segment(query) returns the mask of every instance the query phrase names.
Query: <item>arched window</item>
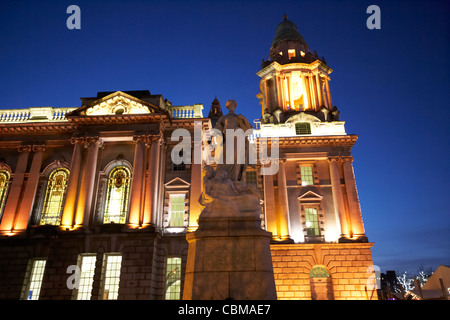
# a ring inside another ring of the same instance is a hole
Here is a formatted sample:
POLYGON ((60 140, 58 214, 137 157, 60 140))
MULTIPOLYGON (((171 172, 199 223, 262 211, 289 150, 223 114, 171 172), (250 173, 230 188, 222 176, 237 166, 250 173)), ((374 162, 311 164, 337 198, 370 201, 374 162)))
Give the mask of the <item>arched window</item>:
POLYGON ((1 218, 6 200, 6 197, 8 189, 10 177, 10 173, 6 170, 0 170, 0 216, 1 218))
POLYGON ((130 185, 130 170, 124 166, 116 166, 109 174, 105 201, 103 223, 115 223, 124 224, 126 221, 126 217, 128 209, 128 201, 130 185))
POLYGON ((62 168, 54 169, 49 176, 43 205, 40 222, 39 225, 58 225, 60 224, 63 207, 64 198, 67 186, 69 175, 69 170, 62 168))

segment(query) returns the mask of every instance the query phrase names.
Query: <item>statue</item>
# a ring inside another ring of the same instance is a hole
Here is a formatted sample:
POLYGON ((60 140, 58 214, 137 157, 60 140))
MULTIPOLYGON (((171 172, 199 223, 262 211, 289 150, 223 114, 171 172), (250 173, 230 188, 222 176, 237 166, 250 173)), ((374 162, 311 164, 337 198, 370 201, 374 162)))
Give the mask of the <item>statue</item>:
POLYGON ((260 200, 261 196, 253 185, 249 185, 244 181, 232 181, 228 176, 227 172, 219 168, 215 170, 207 164, 202 171, 202 192, 199 199, 199 203, 203 207, 202 216, 205 212, 208 216, 242 216, 241 212, 246 211, 246 215, 255 213, 259 215, 261 208, 260 200))
POLYGON ((227 137, 227 129, 233 129, 231 130, 241 129, 245 132, 253 127, 244 116, 239 114, 235 114, 234 111, 237 105, 236 101, 232 100, 228 100, 226 103, 226 107, 230 112, 226 115, 220 117, 215 126, 222 134, 222 136, 216 134, 215 138, 217 143, 216 154, 216 163, 219 163, 218 169, 226 171, 228 178, 234 181, 245 181, 245 172, 248 162, 249 151, 248 139, 245 137, 245 143, 240 145, 235 141, 234 146, 233 163, 227 163, 226 158, 226 145, 228 140, 235 137, 227 137), (243 152, 245 158, 243 163, 239 163, 238 156, 243 152))

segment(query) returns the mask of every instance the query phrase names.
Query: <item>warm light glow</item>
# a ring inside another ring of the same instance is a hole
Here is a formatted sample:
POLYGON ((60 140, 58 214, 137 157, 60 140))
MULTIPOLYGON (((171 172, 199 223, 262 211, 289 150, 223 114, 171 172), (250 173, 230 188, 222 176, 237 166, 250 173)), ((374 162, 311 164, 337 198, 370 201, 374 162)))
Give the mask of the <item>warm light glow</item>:
POLYGON ((289 82, 290 83, 289 90, 289 101, 291 101, 293 105, 290 106, 290 109, 301 111, 308 109, 308 104, 307 93, 306 89, 303 84, 303 78, 297 73, 293 72, 289 82))
POLYGON ((91 107, 86 110, 86 115, 90 116, 105 115, 110 115, 133 114, 146 114, 150 113, 149 108, 141 104, 126 97, 120 96, 116 96, 91 107))
POLYGON ((107 191, 105 205, 105 209, 103 223, 117 223, 124 224, 126 219, 126 215, 128 207, 128 202, 130 179, 130 173, 129 169, 123 166, 118 166, 111 171, 109 175, 107 191))
POLYGON ((289 59, 290 59, 296 56, 295 51, 295 49, 288 49, 288 55, 289 59))
POLYGON ((40 221, 39 225, 59 225, 61 221, 61 218, 65 193, 68 181, 69 173, 68 169, 62 168, 58 168, 51 173, 48 180, 46 193, 40 221))
POLYGON ((4 207, 6 196, 7 191, 9 183, 10 175, 8 171, 6 170, 0 170, 0 216, 2 212, 4 207))

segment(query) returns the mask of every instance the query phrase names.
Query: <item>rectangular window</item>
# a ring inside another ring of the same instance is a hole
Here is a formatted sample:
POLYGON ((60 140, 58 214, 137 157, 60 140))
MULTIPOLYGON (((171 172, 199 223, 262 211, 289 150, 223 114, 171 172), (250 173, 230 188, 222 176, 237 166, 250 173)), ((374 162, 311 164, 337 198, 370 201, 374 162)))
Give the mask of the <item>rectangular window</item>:
POLYGON ((186 171, 186 165, 185 163, 182 163, 178 164, 172 164, 172 171, 186 171))
POLYGON ((168 257, 166 265, 166 289, 165 300, 177 300, 181 299, 181 257, 168 257))
POLYGON ((306 231, 306 235, 311 236, 320 236, 320 230, 318 217, 317 210, 316 208, 305 208, 305 219, 306 231))
POLYGON ((296 56, 295 51, 295 49, 288 49, 288 55, 289 59, 290 59, 296 56))
POLYGON ((185 194, 170 194, 170 199, 169 206, 170 210, 169 223, 169 227, 182 227, 184 226, 185 200, 185 194))
POLYGON ((312 185, 314 184, 313 167, 312 165, 302 165, 301 167, 300 165, 302 186, 312 185))
POLYGON ((122 254, 105 254, 104 267, 102 277, 103 283, 102 290, 103 288, 102 297, 103 300, 116 300, 118 297, 120 277, 121 272, 122 254))
POLYGON ((25 292, 27 300, 38 300, 39 298, 43 277, 46 263, 46 259, 34 259, 31 263, 31 269, 28 280, 25 284, 25 292))
POLYGON ((246 171, 246 183, 249 184, 253 184, 256 188, 257 186, 257 172, 255 171, 246 171))
POLYGON ((76 300, 90 300, 92 292, 94 276, 95 271, 96 257, 95 255, 81 255, 80 262, 79 266, 81 271, 79 285, 79 287, 76 293, 76 300))
POLYGON ((311 134, 311 128, 310 123, 304 122, 302 123, 296 123, 295 126, 296 135, 300 135, 311 134))

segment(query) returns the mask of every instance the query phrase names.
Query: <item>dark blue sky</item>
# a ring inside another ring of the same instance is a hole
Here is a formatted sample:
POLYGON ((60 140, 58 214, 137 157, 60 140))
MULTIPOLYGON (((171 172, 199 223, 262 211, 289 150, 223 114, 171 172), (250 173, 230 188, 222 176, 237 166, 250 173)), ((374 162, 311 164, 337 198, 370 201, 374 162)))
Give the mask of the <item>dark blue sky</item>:
POLYGON ((0 108, 26 108, 36 106, 79 107, 81 97, 95 96, 98 91, 149 89, 152 94, 161 94, 175 105, 204 104, 206 116, 216 95, 224 107, 226 99, 235 99, 239 105, 237 111, 252 120, 260 117, 260 106, 257 98, 259 79, 257 75, 262 59, 267 59, 271 42, 284 13, 295 23, 311 49, 324 56, 333 71, 330 85, 333 102, 340 110, 347 132, 361 136, 353 150, 356 178, 366 231, 370 241, 375 243, 373 250, 374 263, 387 270, 416 272, 419 266, 435 269, 441 264, 450 265, 450 159, 450 80, 450 5, 448 1, 244 1, 213 2, 209 1, 3 1, 0 6, 0 108), (366 28, 367 6, 377 4, 381 10, 381 30, 370 30, 366 28), (68 30, 66 9, 71 3, 81 7, 81 30, 68 30))

